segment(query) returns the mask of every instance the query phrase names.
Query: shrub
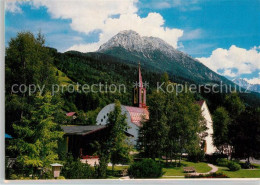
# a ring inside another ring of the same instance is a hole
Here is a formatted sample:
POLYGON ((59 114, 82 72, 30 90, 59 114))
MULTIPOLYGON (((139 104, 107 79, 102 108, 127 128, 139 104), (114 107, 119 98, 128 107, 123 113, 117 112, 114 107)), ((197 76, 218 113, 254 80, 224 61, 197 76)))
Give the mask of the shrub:
POLYGON ((214 153, 211 155, 206 154, 205 157, 205 158, 208 163, 216 164, 216 160, 222 158, 227 158, 227 155, 223 154, 214 153))
POLYGON ((189 153, 188 158, 187 157, 188 161, 195 162, 203 161, 205 157, 204 151, 200 151, 196 153, 195 152, 191 153, 189 153))
POLYGON ((20 178, 15 174, 11 174, 10 177, 11 180, 15 180, 20 178))
POLYGON ((90 165, 83 163, 79 160, 80 159, 75 160, 71 157, 69 157, 66 162, 61 172, 62 176, 63 176, 67 179, 86 179, 93 178, 94 170, 91 169, 90 165))
POLYGON ((226 159, 222 158, 218 159, 217 158, 216 162, 218 166, 220 166, 227 167, 229 163, 230 162, 226 159))
POLYGON ((231 161, 230 161, 227 166, 229 169, 229 170, 233 171, 237 171, 241 169, 241 167, 238 163, 231 161))
POLYGON ((139 162, 135 162, 129 167, 128 171, 129 175, 135 178, 157 178, 162 176, 163 175, 162 166, 155 161, 151 159, 143 159, 143 160, 139 162))

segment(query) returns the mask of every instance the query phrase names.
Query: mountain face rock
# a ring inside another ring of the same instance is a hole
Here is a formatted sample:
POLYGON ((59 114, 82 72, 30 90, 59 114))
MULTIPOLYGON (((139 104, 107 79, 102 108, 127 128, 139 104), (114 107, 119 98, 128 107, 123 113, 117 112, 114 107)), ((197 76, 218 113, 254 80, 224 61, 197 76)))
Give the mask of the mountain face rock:
POLYGON ((149 59, 149 53, 157 50, 168 56, 172 57, 176 57, 178 55, 185 54, 181 52, 180 52, 164 41, 162 39, 154 37, 147 37, 145 36, 141 37, 137 32, 130 30, 126 30, 120 32, 109 40, 108 42, 104 44, 99 48, 98 52, 102 52, 112 48, 115 47, 121 47, 131 52, 140 52, 144 54, 144 56, 148 57, 149 59))
POLYGON ((260 84, 251 84, 246 80, 242 78, 237 78, 232 80, 233 82, 241 87, 242 87, 250 91, 259 92, 260 92, 260 84))
POLYGON ((153 37, 141 37, 137 32, 130 30, 120 32, 116 35, 112 37, 109 41, 100 46, 99 50, 96 52, 106 54, 128 61, 132 63, 136 63, 140 62, 144 67, 152 69, 156 71, 166 72, 170 75, 177 76, 183 78, 184 80, 188 80, 199 83, 207 83, 218 82, 222 81, 225 83, 233 84, 234 83, 212 71, 197 60, 186 54, 182 52, 177 50, 170 45, 166 42, 159 38, 153 37))

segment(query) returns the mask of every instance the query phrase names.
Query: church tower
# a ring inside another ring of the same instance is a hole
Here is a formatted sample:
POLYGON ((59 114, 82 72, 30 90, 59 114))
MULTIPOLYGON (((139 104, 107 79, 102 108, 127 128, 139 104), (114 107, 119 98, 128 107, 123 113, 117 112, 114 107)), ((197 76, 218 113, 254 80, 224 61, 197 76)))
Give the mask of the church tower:
POLYGON ((137 84, 134 88, 134 95, 133 100, 134 102, 133 101, 134 106, 142 108, 146 108, 146 89, 143 85, 141 71, 140 64, 139 62, 138 69, 138 80, 137 84))

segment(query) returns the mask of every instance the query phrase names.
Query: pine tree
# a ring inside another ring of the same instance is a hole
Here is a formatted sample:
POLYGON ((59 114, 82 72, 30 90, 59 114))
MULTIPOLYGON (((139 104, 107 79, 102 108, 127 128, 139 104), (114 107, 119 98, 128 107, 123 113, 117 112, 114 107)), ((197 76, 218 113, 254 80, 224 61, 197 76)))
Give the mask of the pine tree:
POLYGON ((54 118, 53 116, 59 105, 52 103, 52 97, 49 93, 43 96, 36 96, 33 109, 30 116, 26 117, 22 117, 21 122, 13 124, 13 126, 17 139, 14 139, 9 149, 17 153, 18 154, 17 161, 25 168, 29 168, 33 170, 31 172, 33 175, 38 167, 47 167, 56 160, 58 159, 58 155, 56 151, 58 147, 58 142, 63 136, 63 132, 59 130, 59 125, 54 122, 54 118))

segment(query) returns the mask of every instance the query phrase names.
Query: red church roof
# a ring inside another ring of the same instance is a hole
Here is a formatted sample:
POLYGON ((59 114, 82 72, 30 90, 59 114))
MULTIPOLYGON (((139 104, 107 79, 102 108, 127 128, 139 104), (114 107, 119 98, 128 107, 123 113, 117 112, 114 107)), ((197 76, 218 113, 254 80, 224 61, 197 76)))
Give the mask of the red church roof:
POLYGON ((149 113, 147 108, 132 107, 130 106, 124 106, 127 110, 129 113, 131 118, 131 122, 135 124, 140 127, 141 126, 141 122, 143 118, 147 120, 149 119, 149 113))
POLYGON ((206 100, 199 100, 201 101, 197 101, 196 104, 198 104, 201 108, 202 106, 205 101, 206 100))

